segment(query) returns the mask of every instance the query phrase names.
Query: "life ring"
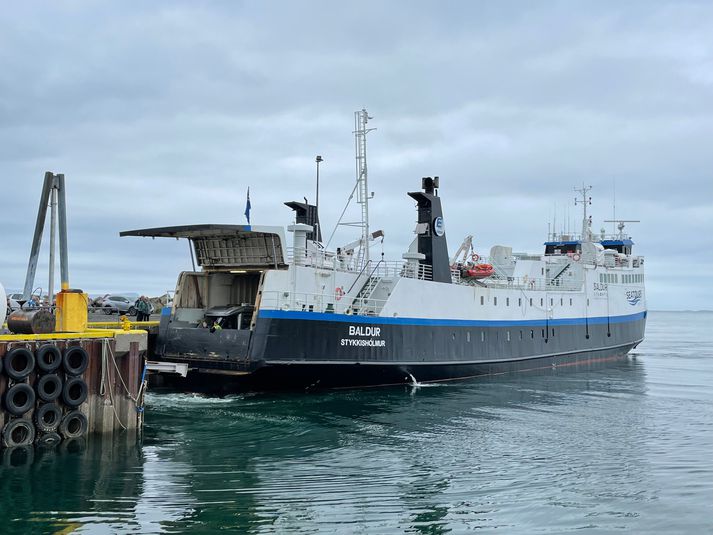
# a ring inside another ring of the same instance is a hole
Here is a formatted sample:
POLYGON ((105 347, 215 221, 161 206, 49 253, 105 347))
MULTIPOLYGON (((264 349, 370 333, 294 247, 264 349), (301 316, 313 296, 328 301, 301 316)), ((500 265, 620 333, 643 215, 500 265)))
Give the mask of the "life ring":
POLYGON ((572 259, 575 261, 579 261, 581 257, 579 253, 575 253, 572 255, 572 259))
POLYGON ((335 290, 335 298, 338 302, 345 294, 345 293, 342 287, 337 287, 335 290))
POLYGON ((480 260, 480 256, 476 253, 472 253, 471 258, 474 263, 476 263, 480 260))

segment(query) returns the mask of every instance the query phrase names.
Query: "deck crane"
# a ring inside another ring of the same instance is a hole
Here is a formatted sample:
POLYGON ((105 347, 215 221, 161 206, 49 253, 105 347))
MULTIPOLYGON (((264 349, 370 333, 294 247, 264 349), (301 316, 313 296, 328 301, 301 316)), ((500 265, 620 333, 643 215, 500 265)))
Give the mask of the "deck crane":
POLYGON ((460 262, 457 260, 462 256, 461 264, 466 264, 468 260, 469 251, 472 255, 473 251, 473 247, 472 245, 473 239, 473 235, 468 235, 463 241, 461 245, 454 255, 450 258, 450 265, 453 266, 460 262))

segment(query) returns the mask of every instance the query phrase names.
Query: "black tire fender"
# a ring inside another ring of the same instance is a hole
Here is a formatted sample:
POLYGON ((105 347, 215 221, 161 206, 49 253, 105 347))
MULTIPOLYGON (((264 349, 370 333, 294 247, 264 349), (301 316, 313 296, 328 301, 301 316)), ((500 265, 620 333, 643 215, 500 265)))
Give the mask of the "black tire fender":
POLYGON ((62 440, 61 436, 55 432, 50 432, 48 433, 44 433, 38 436, 35 442, 37 446, 45 448, 53 448, 60 444, 62 440))
POLYGON ((8 448, 31 445, 34 441, 35 437, 35 430, 34 426, 30 420, 22 418, 18 418, 7 423, 3 429, 2 434, 2 441, 4 446, 8 448))
POLYGON ((61 378, 56 374, 48 374, 40 377, 37 381, 35 387, 38 396, 42 401, 49 402, 56 400, 63 393, 63 386, 61 378))
POLYGON ((82 404, 87 399, 88 389, 86 382, 80 377, 71 377, 66 381, 62 393, 63 402, 70 407, 76 407, 82 404))
POLYGON ((10 387, 5 394, 5 406, 8 412, 16 416, 21 416, 34 407, 36 398, 35 393, 31 386, 25 383, 17 383, 10 387))
POLYGON ((44 344, 36 352, 36 363, 39 370, 46 373, 51 373, 58 369, 62 364, 62 353, 56 345, 52 344, 44 344))
POLYGON ((39 432, 46 433, 55 432, 59 426, 62 420, 62 411, 59 405, 55 403, 46 403, 39 406, 34 415, 35 424, 39 432))
POLYGON ((59 432, 64 439, 72 439, 82 437, 87 433, 88 427, 88 422, 86 416, 78 410, 74 410, 65 415, 59 427, 59 432))
POLYGON ((87 369, 89 362, 89 357, 87 352, 80 346, 72 346, 65 349, 63 359, 64 368, 67 374, 74 376, 79 376, 87 369))
POLYGON ((35 356, 29 349, 22 347, 11 349, 4 357, 4 366, 7 376, 17 381, 20 381, 27 377, 33 370, 35 366, 35 356))

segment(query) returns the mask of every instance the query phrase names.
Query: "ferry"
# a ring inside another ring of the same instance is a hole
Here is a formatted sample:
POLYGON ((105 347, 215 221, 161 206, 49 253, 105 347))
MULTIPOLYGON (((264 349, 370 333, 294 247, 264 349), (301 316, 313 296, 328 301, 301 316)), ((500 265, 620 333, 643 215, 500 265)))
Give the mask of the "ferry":
POLYGON ((184 390, 233 392, 248 389, 307 389, 353 387, 458 380, 482 375, 586 365, 623 358, 644 339, 647 312, 645 290, 644 257, 634 254, 632 241, 620 221, 617 235, 595 234, 586 208, 591 202, 586 186, 578 190, 583 211, 582 229, 579 235, 550 234, 540 253, 519 253, 507 246, 493 246, 486 257, 475 254, 472 237, 467 235, 454 255, 449 256, 439 177, 422 177, 419 190, 407 193, 415 205, 417 220, 411 245, 397 261, 372 254, 371 247, 385 237, 383 231, 370 229, 366 155, 369 114, 364 109, 355 113, 356 179, 353 192, 361 214, 360 236, 351 243, 331 249, 323 241, 317 206, 304 202, 284 203, 294 211, 294 222, 285 228, 280 226, 202 224, 124 231, 121 236, 184 238, 190 240, 194 269, 179 274, 173 304, 162 311, 153 357, 159 369, 173 366, 185 376, 162 374, 160 380, 184 390))

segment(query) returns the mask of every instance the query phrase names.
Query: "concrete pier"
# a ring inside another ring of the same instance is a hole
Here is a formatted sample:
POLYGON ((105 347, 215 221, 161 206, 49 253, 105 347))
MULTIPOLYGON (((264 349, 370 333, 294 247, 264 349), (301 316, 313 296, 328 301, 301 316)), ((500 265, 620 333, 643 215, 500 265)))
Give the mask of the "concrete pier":
POLYGON ((120 433, 134 435, 141 429, 143 422, 144 375, 148 334, 141 330, 120 330, 99 329, 76 333, 57 333, 42 335, 0 335, 0 396, 2 403, 0 414, 0 447, 27 446, 31 444, 49 446, 64 441, 95 434, 109 438, 120 433))

